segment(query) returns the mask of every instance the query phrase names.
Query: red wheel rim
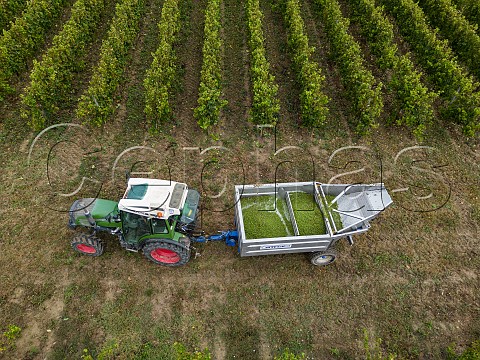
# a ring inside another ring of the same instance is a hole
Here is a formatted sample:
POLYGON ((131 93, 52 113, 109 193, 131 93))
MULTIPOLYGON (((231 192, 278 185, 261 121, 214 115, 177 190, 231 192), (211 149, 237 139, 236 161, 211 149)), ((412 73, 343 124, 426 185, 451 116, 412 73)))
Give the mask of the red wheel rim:
POLYGON ((180 261, 180 256, 174 251, 168 249, 162 248, 158 248, 153 250, 152 250, 150 254, 152 258, 159 262, 170 264, 172 264, 176 263, 180 261))
POLYGON ((78 244, 76 248, 80 251, 84 253, 92 254, 96 253, 96 249, 92 246, 91 246, 84 244, 78 244))

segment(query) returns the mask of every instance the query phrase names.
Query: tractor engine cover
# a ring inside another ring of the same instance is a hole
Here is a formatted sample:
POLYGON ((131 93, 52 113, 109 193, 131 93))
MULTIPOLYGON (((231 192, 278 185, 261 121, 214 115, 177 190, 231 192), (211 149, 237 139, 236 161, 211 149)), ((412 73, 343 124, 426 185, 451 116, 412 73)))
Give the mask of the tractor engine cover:
POLYGON ((119 227, 118 207, 118 203, 113 201, 93 198, 85 198, 74 201, 69 211, 69 227, 73 229, 77 227, 77 226, 92 227, 96 226, 108 228, 115 228, 119 227))

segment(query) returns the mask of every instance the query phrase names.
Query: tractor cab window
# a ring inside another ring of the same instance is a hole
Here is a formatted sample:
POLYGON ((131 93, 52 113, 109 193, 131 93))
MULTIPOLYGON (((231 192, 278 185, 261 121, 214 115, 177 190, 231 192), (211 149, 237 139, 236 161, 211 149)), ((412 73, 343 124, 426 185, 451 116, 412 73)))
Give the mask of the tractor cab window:
POLYGON ((152 219, 152 225, 153 233, 158 234, 165 234, 169 232, 169 225, 167 221, 163 219, 152 219))
POLYGON ((133 213, 126 212, 122 212, 122 217, 124 233, 125 240, 130 243, 137 243, 138 239, 147 234, 151 234, 149 223, 147 218, 133 213))

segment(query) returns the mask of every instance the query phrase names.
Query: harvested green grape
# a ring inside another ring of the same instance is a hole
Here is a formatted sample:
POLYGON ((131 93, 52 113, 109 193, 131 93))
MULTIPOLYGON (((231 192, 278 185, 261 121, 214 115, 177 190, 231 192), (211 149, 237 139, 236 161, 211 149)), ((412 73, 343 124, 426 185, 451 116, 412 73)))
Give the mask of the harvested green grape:
MULTIPOLYGON (((243 197, 241 201, 245 234, 247 239, 254 239, 293 236, 294 232, 287 206, 285 200, 271 195, 258 195, 260 196, 243 197)), ((328 234, 323 214, 313 198, 312 194, 301 192, 291 192, 290 197, 300 236, 328 234)), ((331 212, 338 230, 342 228, 342 226, 339 213, 331 212)), ((327 201, 331 202, 335 196, 327 196, 327 201)), ((332 207, 336 209, 336 204, 332 207)))
POLYGON ((299 232, 299 235, 313 235, 326 234, 327 231, 323 215, 319 207, 318 207, 312 194, 301 192, 294 192, 289 194, 292 205, 299 232))
POLYGON ((294 233, 286 205, 285 200, 278 197, 275 205, 275 196, 271 195, 262 195, 258 196, 245 197, 241 199, 244 227, 246 238, 249 239, 269 238, 280 237, 293 236, 294 233))

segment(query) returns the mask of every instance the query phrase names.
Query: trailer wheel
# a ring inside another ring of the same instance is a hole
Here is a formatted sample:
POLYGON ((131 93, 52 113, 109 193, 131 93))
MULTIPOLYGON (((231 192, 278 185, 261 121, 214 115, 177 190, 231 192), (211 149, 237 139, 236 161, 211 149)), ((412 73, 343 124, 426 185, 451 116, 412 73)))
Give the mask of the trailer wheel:
POLYGON ((92 256, 96 257, 102 255, 104 250, 104 245, 101 239, 93 235, 84 234, 84 233, 82 234, 78 234, 74 236, 71 242, 71 245, 74 251, 88 256, 92 256))
POLYGON ((182 246, 162 241, 151 241, 146 244, 143 249, 144 256, 151 261, 157 264, 172 267, 185 265, 189 260, 191 251, 182 246))
POLYGON ((336 251, 332 249, 329 249, 331 250, 315 252, 310 255, 310 261, 313 265, 318 266, 325 266, 330 264, 334 262, 336 259, 338 255, 336 251))

